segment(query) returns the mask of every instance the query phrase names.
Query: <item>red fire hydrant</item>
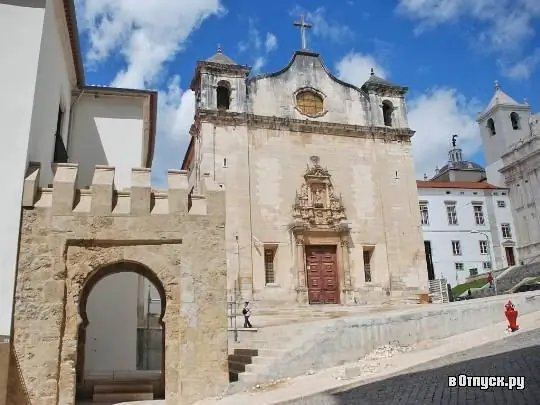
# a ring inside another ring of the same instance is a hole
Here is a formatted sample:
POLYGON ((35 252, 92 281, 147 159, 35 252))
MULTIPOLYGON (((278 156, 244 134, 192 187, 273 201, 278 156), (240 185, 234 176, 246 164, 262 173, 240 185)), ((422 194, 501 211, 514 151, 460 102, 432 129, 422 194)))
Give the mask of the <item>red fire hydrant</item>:
POLYGON ((508 321, 508 325, 509 329, 513 332, 517 331, 520 328, 517 324, 518 311, 516 310, 514 305, 510 299, 505 306, 505 315, 508 321))

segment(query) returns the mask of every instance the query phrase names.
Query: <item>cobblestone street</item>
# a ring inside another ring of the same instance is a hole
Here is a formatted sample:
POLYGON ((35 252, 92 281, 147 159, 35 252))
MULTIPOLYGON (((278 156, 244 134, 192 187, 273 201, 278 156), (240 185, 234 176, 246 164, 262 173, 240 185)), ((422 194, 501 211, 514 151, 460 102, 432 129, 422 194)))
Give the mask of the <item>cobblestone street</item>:
POLYGON ((395 376, 333 395, 337 405, 422 405, 427 404, 450 405, 540 405, 540 328, 467 351, 435 360, 407 370, 405 374, 395 376), (472 376, 525 376, 525 389, 521 391, 502 388, 491 388, 487 389, 462 387, 448 387, 448 376, 457 376, 461 374, 472 376))

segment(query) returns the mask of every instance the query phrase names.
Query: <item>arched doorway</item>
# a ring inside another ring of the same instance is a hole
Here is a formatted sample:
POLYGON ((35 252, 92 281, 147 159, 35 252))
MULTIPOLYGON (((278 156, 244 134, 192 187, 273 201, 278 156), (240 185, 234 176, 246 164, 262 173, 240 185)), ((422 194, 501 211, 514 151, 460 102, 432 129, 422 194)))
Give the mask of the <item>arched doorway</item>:
POLYGON ((115 399, 125 393, 125 400, 142 399, 163 399, 165 391, 165 326, 163 320, 166 304, 166 296, 164 287, 154 272, 147 267, 137 262, 122 261, 98 268, 89 275, 82 288, 78 307, 82 322, 79 328, 76 371, 77 375, 77 399, 93 400, 102 400, 108 395, 115 399))

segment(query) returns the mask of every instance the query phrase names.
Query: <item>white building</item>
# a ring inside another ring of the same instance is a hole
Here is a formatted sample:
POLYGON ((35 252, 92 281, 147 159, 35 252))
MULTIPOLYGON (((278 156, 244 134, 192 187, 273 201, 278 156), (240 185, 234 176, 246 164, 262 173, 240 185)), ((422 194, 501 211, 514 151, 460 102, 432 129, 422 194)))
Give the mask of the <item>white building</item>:
MULTIPOLYGON (((0 335, 10 336, 23 185, 26 169, 32 170, 32 163, 39 163, 41 167, 40 185, 46 187, 52 183, 55 164, 79 163, 78 187, 84 188, 90 186, 96 165, 115 166, 115 187, 120 190, 131 185, 131 168, 148 168, 152 163, 155 133, 157 93, 148 91, 87 86, 84 79, 73 0, 46 0, 28 5, 24 2, 0 2, 0 54, 4 56, 0 65, 0 86, 2 93, 0 104, 0 130, 3 146, 0 150, 0 174, 3 193, 0 219, 0 335)), ((115 285, 126 291, 131 284, 133 293, 112 304, 104 302, 99 296, 101 290, 106 295, 107 288, 98 285, 89 305, 89 313, 105 314, 111 307, 137 314, 137 294, 144 289, 135 274, 117 275, 115 285)), ((103 317, 99 322, 94 317, 94 331, 106 332, 133 329, 131 340, 135 339, 137 325, 128 317, 115 317, 114 322, 103 317), (129 325, 118 324, 125 320, 129 325)), ((93 335, 89 328, 89 347, 96 343, 92 350, 103 346, 102 336, 93 335)), ((128 348, 134 347, 131 341, 124 344, 128 348)), ((133 360, 121 366, 129 368, 133 360)))
POLYGON ((519 241, 518 251, 520 258, 527 264, 540 259, 540 173, 540 114, 532 114, 531 107, 527 102, 519 103, 503 91, 500 85, 496 82, 495 92, 487 107, 477 118, 482 138, 486 163, 487 178, 490 183, 509 188, 511 203, 519 241))
POLYGON ((437 171, 434 179, 417 182, 419 197, 419 202, 429 277, 431 279, 444 277, 452 286, 462 283, 469 276, 515 265, 518 259, 515 250, 516 243, 508 189, 483 182, 484 171, 479 165, 463 160, 460 148, 456 147, 454 136, 453 147, 449 152, 449 163, 437 171))

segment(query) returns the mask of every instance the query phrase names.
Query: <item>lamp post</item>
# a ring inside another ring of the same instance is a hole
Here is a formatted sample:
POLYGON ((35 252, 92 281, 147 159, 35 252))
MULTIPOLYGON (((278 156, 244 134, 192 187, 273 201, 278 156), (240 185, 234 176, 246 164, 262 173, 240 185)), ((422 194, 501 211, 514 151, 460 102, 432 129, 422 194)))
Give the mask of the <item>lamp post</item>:
MULTIPOLYGON (((480 234, 484 236, 485 236, 487 245, 488 252, 490 263, 493 263, 491 251, 490 240, 489 236, 487 233, 479 231, 475 229, 470 231, 471 234, 480 234)), ((494 288, 495 290, 495 295, 498 295, 497 288, 497 282, 496 277, 493 277, 494 288)))

